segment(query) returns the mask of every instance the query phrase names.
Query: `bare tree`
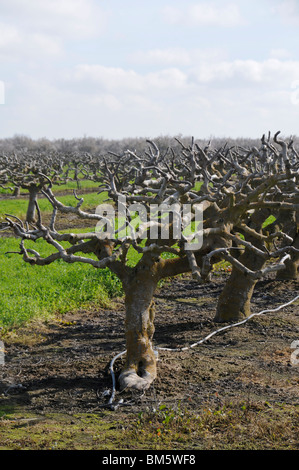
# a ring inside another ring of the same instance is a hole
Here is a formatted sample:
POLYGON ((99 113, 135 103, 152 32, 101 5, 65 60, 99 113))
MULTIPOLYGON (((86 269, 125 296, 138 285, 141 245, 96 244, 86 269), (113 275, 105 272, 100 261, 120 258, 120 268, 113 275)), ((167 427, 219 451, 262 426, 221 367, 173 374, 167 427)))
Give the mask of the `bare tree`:
POLYGON ((42 191, 54 208, 50 225, 45 227, 36 201, 38 217, 34 228, 30 229, 18 219, 7 217, 5 222, 21 240, 19 253, 27 263, 41 266, 50 264, 60 259, 68 263, 86 263, 96 268, 109 267, 121 280, 125 294, 126 317, 125 324, 126 346, 126 363, 119 379, 122 388, 146 389, 156 377, 156 358, 153 345, 155 306, 154 295, 159 280, 187 272, 200 282, 208 281, 215 262, 225 259, 233 265, 233 273, 220 297, 216 319, 224 321, 248 314, 251 296, 256 281, 269 273, 286 269, 286 262, 299 254, 295 237, 279 228, 276 232, 265 232, 264 223, 269 214, 298 213, 299 206, 298 175, 299 158, 293 146, 279 139, 276 133, 273 144, 263 136, 260 148, 227 147, 213 148, 210 142, 202 148, 192 139, 190 146, 180 142, 180 151, 176 152, 169 148, 162 153, 154 142, 148 140, 148 148, 144 153, 128 150, 119 155, 114 153, 101 160, 98 170, 93 167, 94 177, 101 181, 100 191, 108 191, 109 203, 100 205, 93 214, 82 210, 83 199, 77 197, 76 206, 65 206, 54 196, 51 179, 42 191), (96 229, 88 233, 59 233, 54 227, 59 214, 72 214, 96 224, 96 229), (44 239, 54 250, 47 258, 26 245, 26 241, 44 239), (135 267, 130 265, 129 250, 134 250, 141 256, 135 267))
POLYGON ((85 168, 85 162, 90 161, 91 157, 78 153, 66 153, 43 151, 28 152, 20 149, 19 151, 14 153, 0 156, 0 187, 14 191, 14 195, 20 195, 20 188, 29 192, 29 198, 26 217, 27 223, 34 223, 36 220, 36 204, 38 195, 50 180, 52 184, 61 185, 65 184, 70 181, 75 181, 79 189, 80 183, 83 179, 92 179, 94 175, 89 175, 85 168))
POLYGON ((226 321, 237 320, 250 315, 250 301, 257 281, 264 275, 272 271, 277 271, 277 277, 281 279, 296 279, 298 275, 298 231, 296 221, 298 217, 298 177, 291 178, 298 173, 298 154, 294 148, 292 139, 288 145, 278 138, 279 133, 275 133, 274 139, 275 147, 270 141, 270 133, 267 140, 263 135, 261 149, 251 148, 250 168, 251 173, 250 182, 245 191, 248 195, 244 202, 251 201, 251 214, 243 227, 239 224, 235 226, 250 245, 241 253, 237 263, 232 261, 232 272, 219 298, 215 321, 226 321), (264 253, 272 247, 274 252, 288 254, 274 266, 269 266, 269 257, 264 253), (272 224, 264 226, 265 222, 270 215, 276 219, 272 224), (247 268, 247 270, 239 269, 239 262, 247 268), (249 274, 248 269, 254 271, 249 274), (256 249, 252 249, 253 245, 256 249))

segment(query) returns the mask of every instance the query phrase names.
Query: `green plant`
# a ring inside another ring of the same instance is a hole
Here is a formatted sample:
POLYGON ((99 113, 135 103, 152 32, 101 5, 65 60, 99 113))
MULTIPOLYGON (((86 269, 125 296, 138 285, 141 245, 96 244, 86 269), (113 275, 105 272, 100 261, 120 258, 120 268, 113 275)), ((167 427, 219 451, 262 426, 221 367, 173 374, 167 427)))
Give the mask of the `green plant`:
MULTIPOLYGON (((8 252, 19 251, 19 242, 14 238, 8 237, 0 239, 0 260, 2 268, 0 278, 0 326, 12 328, 23 324, 36 317, 46 318, 56 313, 63 314, 71 310, 93 303, 108 307, 113 297, 122 296, 122 289, 119 279, 109 270, 96 270, 89 266, 78 264, 69 265, 59 261, 41 271, 37 266, 31 266, 22 262, 21 258, 12 253, 4 254, 8 252)), ((38 242, 34 246, 42 252, 46 252, 50 249, 46 244, 38 242)))

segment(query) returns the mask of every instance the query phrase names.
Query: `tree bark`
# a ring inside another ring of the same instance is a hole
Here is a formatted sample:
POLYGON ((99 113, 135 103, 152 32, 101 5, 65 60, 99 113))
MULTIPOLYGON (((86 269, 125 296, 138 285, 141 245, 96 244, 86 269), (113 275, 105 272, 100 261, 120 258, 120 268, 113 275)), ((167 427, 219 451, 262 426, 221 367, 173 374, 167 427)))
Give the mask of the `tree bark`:
MULTIPOLYGON (((294 241, 292 245, 294 248, 299 249, 299 234, 297 226, 299 222, 299 215, 294 211, 287 211, 276 214, 276 220, 269 226, 267 228, 271 233, 275 232, 282 231, 292 237, 294 241)), ((286 268, 282 271, 277 272, 276 280, 297 280, 299 277, 299 254, 295 252, 291 253, 291 259, 286 260, 285 263, 286 268)))
MULTIPOLYGON (((252 295, 257 281, 251 278, 233 266, 231 274, 222 291, 219 297, 214 321, 219 322, 225 322, 242 320, 250 315, 250 308, 252 295)), ((265 264, 265 259, 248 248, 247 247, 238 259, 242 264, 251 270, 255 271, 261 269, 265 264)), ((253 213, 251 228, 253 228, 257 231, 261 230, 262 224, 268 214, 262 209, 253 213)), ((262 242, 252 237, 247 237, 247 240, 253 245, 260 249, 264 248, 262 242)))
MULTIPOLYGON (((283 270, 277 273, 276 279, 279 280, 298 280, 299 278, 299 254, 297 253, 291 253, 291 258, 285 261, 285 266, 287 267, 283 270)), ((299 250, 299 232, 297 232, 297 233, 294 240, 293 247, 299 250)))
MULTIPOLYGON (((250 309, 252 295, 257 281, 247 276, 236 268, 232 267, 232 272, 219 297, 214 321, 219 322, 237 321, 245 318, 249 316, 251 312, 250 309)), ((254 255, 245 251, 245 252, 239 259, 239 261, 250 269, 256 270, 262 268, 265 262, 263 258, 254 255)))
POLYGON ((38 190, 39 189, 35 186, 31 186, 29 189, 29 201, 26 216, 26 221, 29 223, 33 223, 36 221, 35 216, 36 210, 36 206, 35 204, 37 200, 38 190))
POLYGON ((15 186, 14 189, 13 196, 15 197, 19 197, 20 195, 20 186, 15 186))
POLYGON ((141 390, 147 389, 156 377, 156 356, 153 348, 152 341, 155 329, 154 326, 154 317, 155 311, 153 297, 157 284, 157 279, 153 267, 141 265, 137 270, 136 274, 129 277, 131 279, 124 283, 125 295, 126 317, 125 326, 126 346, 127 352, 126 359, 126 363, 120 375, 119 380, 121 389, 130 388, 141 390))

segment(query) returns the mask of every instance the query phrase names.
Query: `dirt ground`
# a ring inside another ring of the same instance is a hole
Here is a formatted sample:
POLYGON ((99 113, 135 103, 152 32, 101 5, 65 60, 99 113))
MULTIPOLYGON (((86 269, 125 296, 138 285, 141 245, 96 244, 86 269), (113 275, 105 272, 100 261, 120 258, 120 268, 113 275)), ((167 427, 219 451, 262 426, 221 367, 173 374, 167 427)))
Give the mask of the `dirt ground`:
MULTIPOLYGON (((299 339, 299 301, 279 311, 256 316, 246 323, 215 335, 211 339, 192 349, 182 352, 169 352, 159 351, 158 376, 152 387, 143 394, 117 390, 115 404, 122 398, 123 404, 115 412, 106 407, 112 386, 109 364, 113 357, 125 349, 124 336, 124 307, 122 299, 117 299, 110 310, 97 309, 83 310, 46 322, 36 322, 5 337, 5 365, 0 367, 0 408, 12 406, 38 416, 57 414, 73 416, 83 413, 95 413, 105 412, 109 419, 125 419, 163 404, 173 409, 178 403, 196 413, 208 405, 212 410, 235 400, 246 403, 258 403, 270 408, 278 404, 298 411, 299 399, 299 366, 295 363, 298 356, 291 343, 299 339)), ((225 274, 213 277, 212 281, 204 285, 200 285, 189 277, 179 277, 160 287, 155 296, 156 311, 154 343, 156 347, 181 348, 196 342, 224 325, 213 322, 217 298, 223 286, 225 274)), ((299 292, 299 283, 294 281, 276 281, 270 278, 257 284, 252 301, 252 313, 276 307, 293 299, 299 292)), ((116 378, 123 363, 123 357, 115 362, 116 378)), ((294 438, 292 447, 299 448, 299 444, 294 438)))

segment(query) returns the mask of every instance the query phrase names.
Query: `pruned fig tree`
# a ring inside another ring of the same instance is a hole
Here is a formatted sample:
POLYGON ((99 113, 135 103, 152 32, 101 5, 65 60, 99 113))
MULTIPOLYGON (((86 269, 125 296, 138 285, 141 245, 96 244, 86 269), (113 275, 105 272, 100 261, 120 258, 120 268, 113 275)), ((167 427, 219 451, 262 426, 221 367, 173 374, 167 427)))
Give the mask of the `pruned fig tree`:
POLYGON ((14 191, 14 195, 19 195, 21 189, 27 191, 29 196, 26 217, 26 222, 33 223, 36 221, 36 204, 38 197, 44 187, 48 184, 50 179, 52 184, 61 185, 74 180, 80 188, 80 181, 91 178, 84 166, 84 164, 90 160, 88 156, 77 153, 46 152, 37 151, 33 152, 19 150, 9 154, 4 154, 0 156, 0 187, 14 191))
POLYGON ((273 271, 277 271, 277 279, 297 279, 299 262, 298 240, 299 236, 298 228, 299 216, 298 205, 299 201, 298 182, 299 158, 292 139, 288 144, 278 138, 279 132, 274 135, 274 146, 270 141, 270 133, 267 140, 263 135, 260 149, 255 147, 247 151, 239 148, 236 155, 239 160, 246 159, 244 170, 247 174, 246 184, 242 183, 242 193, 245 197, 242 203, 246 209, 247 219, 243 219, 242 224, 238 222, 234 227, 250 245, 244 244, 244 251, 235 257, 238 261, 232 261, 232 272, 219 298, 215 320, 222 321, 237 320, 250 315, 250 301, 256 282, 265 275, 273 271), (271 265, 269 256, 270 250, 275 255, 283 254, 278 263, 271 265), (271 223, 265 223, 270 219, 275 220, 271 223))
POLYGON ((156 359, 153 344, 155 308, 154 294, 160 279, 188 272, 199 282, 209 281, 215 261, 226 260, 233 266, 232 273, 219 299, 216 320, 223 321, 234 319, 248 314, 251 296, 255 283, 269 272, 284 271, 288 262, 294 262, 298 255, 298 228, 290 230, 279 218, 282 213, 291 214, 298 224, 299 197, 298 182, 299 159, 292 142, 286 143, 278 138, 277 132, 272 143, 263 136, 260 148, 222 147, 213 149, 210 143, 202 149, 193 139, 189 146, 181 144, 181 151, 175 152, 170 148, 162 154, 154 142, 148 141, 148 149, 140 154, 127 149, 122 155, 110 154, 103 158, 100 167, 93 169, 93 177, 101 183, 100 192, 107 191, 107 203, 99 205, 93 213, 82 210, 83 199, 76 196, 77 202, 72 206, 63 205, 54 194, 50 177, 42 192, 54 207, 50 226, 44 226, 40 213, 34 227, 30 228, 12 217, 7 217, 6 223, 21 240, 19 252, 27 263, 43 266, 61 260, 70 263, 86 263, 97 269, 108 268, 120 278, 124 289, 126 313, 125 325, 126 347, 126 362, 119 378, 121 388, 147 389, 156 377, 156 359), (61 233, 56 230, 55 223, 60 214, 68 214, 89 220, 93 228, 87 233, 61 233), (27 243, 43 238, 53 249, 52 254, 44 257, 27 243), (265 222, 273 214, 278 225, 267 230, 265 222), (130 256, 133 250, 139 255, 139 261, 133 265, 130 256))

